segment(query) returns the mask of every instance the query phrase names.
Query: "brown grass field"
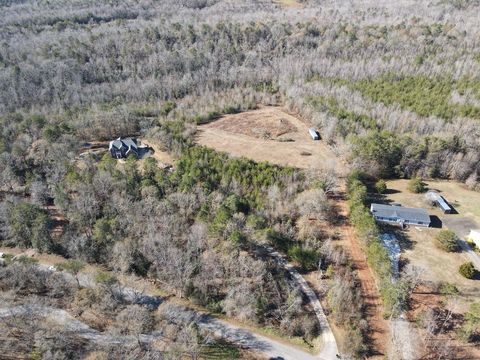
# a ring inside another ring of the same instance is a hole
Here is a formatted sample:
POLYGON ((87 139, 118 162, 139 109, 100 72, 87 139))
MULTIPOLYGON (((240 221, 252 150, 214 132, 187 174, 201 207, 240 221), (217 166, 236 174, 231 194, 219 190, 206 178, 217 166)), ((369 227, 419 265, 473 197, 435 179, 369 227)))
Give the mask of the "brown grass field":
MULTIPOLYGON (((435 237, 441 229, 437 228, 424 228, 410 227, 403 231, 403 235, 406 240, 403 244, 402 258, 410 263, 423 269, 423 276, 424 280, 436 282, 441 281, 455 284, 467 299, 472 299, 480 293, 480 280, 469 280, 461 276, 458 272, 458 267, 469 259, 465 253, 459 252, 449 253, 435 247, 435 237)), ((451 181, 426 181, 428 187, 439 191, 459 213, 455 214, 443 214, 438 208, 429 206, 425 201, 425 194, 414 194, 407 190, 408 180, 395 180, 387 182, 388 191, 387 196, 388 200, 402 204, 403 206, 425 208, 430 214, 438 217, 442 223, 442 228, 452 227, 449 224, 455 224, 455 232, 460 235, 468 233, 471 227, 480 224, 480 194, 465 188, 462 184, 451 181)))
POLYGON ((303 6, 300 2, 293 0, 276 0, 274 2, 286 8, 293 8, 298 9, 303 8, 303 6))
POLYGON ((327 165, 341 172, 345 169, 344 164, 327 144, 323 141, 313 141, 309 135, 307 124, 278 107, 264 107, 259 109, 237 114, 229 114, 207 124, 198 127, 197 138, 197 143, 217 150, 227 152, 236 157, 244 156, 256 161, 266 161, 280 165, 286 165, 301 168, 323 168, 327 165))

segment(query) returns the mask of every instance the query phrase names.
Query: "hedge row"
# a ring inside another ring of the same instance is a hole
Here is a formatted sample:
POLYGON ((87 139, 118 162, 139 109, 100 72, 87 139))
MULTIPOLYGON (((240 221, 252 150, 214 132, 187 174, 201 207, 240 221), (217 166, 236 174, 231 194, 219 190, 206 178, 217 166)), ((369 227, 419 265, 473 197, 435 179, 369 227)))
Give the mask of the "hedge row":
POLYGON ((382 298, 385 310, 384 316, 396 316, 401 313, 407 300, 408 286, 403 282, 394 280, 391 264, 388 254, 379 237, 380 232, 378 227, 366 204, 368 193, 367 188, 363 181, 363 176, 360 172, 354 171, 349 176, 347 180, 347 185, 349 212, 349 216, 358 236, 361 241, 367 256, 368 263, 373 270, 376 276, 381 298, 382 298))

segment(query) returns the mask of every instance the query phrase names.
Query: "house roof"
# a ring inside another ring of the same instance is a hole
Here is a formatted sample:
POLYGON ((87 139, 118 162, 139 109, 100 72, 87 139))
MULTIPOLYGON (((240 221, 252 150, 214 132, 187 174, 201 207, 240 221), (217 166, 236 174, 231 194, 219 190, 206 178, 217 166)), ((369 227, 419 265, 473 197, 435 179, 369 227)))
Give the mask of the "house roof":
POLYGON ((395 206, 380 204, 371 204, 371 211, 374 216, 378 216, 390 218, 394 218, 413 221, 417 222, 430 223, 430 217, 426 210, 418 208, 408 208, 399 206, 395 206))
POLYGON ((122 147, 122 143, 120 139, 121 138, 114 140, 109 143, 109 149, 110 151, 113 147, 114 148, 120 149, 122 147))
POLYGON ((137 144, 135 140, 131 138, 124 138, 126 139, 122 139, 122 141, 127 147, 131 147, 135 149, 137 149, 137 144))
POLYGON ((113 147, 119 149, 120 149, 124 146, 126 146, 128 148, 138 149, 136 148, 138 147, 136 141, 136 140, 131 138, 127 138, 123 139, 119 137, 119 138, 110 142, 109 149, 110 149, 113 147))

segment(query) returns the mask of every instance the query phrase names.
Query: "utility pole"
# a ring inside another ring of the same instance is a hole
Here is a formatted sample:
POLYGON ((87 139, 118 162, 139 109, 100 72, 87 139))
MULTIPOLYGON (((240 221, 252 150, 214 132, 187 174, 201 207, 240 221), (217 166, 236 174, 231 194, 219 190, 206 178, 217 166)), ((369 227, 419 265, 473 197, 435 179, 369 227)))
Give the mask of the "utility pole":
POLYGON ((319 259, 318 264, 318 280, 320 283, 323 277, 322 262, 322 261, 323 260, 319 259))

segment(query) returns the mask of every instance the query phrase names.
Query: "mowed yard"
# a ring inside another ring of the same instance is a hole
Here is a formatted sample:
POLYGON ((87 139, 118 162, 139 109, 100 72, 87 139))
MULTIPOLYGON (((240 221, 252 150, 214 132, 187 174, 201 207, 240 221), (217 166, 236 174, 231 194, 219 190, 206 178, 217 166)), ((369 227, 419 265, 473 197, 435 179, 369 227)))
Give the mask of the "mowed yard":
POLYGON ((289 114, 278 107, 264 107, 259 109, 236 114, 225 115, 214 121, 198 127, 196 139, 197 143, 239 157, 243 156, 256 161, 266 161, 283 166, 287 165, 299 168, 333 168, 340 172, 345 170, 344 162, 340 160, 333 150, 322 140, 314 142, 308 132, 308 126, 303 122, 294 116, 289 114))
MULTIPOLYGON (((409 227, 403 233, 406 241, 402 241, 402 259, 422 269, 424 280, 436 282, 440 281, 452 283, 458 286, 460 291, 468 298, 478 296, 480 292, 480 281, 466 279, 458 273, 458 269, 461 264, 469 260, 466 254, 461 252, 448 253, 435 247, 435 237, 442 228, 427 228, 409 227)), ((429 206, 425 200, 425 194, 414 194, 407 190, 408 180, 395 180, 386 182, 388 189, 386 196, 388 201, 399 203, 403 206, 422 208, 426 209, 430 215, 437 216, 440 220, 443 229, 452 228, 458 235, 463 236, 480 224, 480 194, 467 189, 460 183, 448 181, 425 181, 430 189, 438 190, 443 197, 457 210, 458 214, 444 214, 436 207, 429 206), (454 224, 454 229, 448 224, 454 224)))

